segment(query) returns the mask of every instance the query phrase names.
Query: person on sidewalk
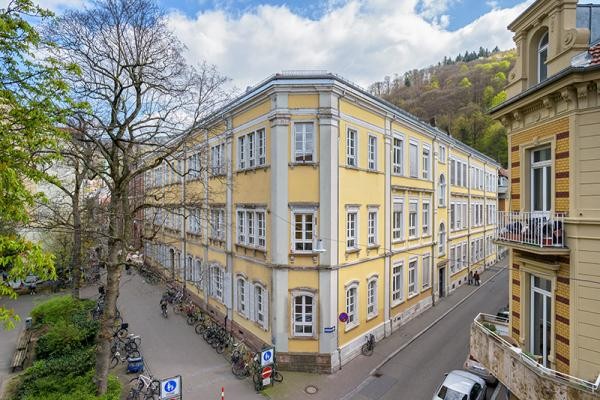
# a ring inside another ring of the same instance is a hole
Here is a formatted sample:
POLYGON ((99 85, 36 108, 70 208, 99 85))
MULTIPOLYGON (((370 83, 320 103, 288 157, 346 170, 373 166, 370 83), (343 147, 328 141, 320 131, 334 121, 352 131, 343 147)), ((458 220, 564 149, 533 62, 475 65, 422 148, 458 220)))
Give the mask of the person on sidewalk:
POLYGON ((475 285, 479 286, 480 284, 480 277, 478 271, 475 271, 474 275, 473 276, 474 281, 475 285))
POLYGON ((468 285, 472 285, 473 283, 473 272, 471 271, 469 271, 468 276, 468 285))

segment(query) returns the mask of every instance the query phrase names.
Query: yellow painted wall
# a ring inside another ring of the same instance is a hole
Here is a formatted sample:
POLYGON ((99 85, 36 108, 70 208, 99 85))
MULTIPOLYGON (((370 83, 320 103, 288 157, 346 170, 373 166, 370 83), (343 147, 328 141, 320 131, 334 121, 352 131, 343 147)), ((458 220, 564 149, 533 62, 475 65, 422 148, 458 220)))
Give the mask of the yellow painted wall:
POLYGON ((300 109, 313 108, 315 109, 319 107, 319 94, 288 94, 288 109, 300 109))
POLYGON ((265 99, 265 100, 245 111, 237 114, 233 118, 233 127, 235 128, 268 113, 271 109, 271 105, 269 99, 265 99))

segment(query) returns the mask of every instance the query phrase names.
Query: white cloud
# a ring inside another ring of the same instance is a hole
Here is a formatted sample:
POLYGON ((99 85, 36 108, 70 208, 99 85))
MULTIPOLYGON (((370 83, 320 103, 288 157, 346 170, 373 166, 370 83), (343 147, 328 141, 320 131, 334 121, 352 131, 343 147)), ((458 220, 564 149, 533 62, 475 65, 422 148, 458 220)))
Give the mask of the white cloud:
POLYGON ((505 50, 513 46, 512 35, 505 27, 521 13, 531 0, 507 9, 496 8, 464 27, 455 31, 446 31, 447 22, 446 11, 450 0, 427 0, 427 10, 416 0, 352 0, 345 2, 331 2, 339 7, 331 7, 317 20, 306 18, 294 13, 284 6, 263 5, 237 16, 218 10, 203 11, 192 18, 174 12, 170 17, 170 25, 188 48, 190 61, 197 62, 203 60, 216 64, 220 71, 233 79, 239 88, 254 84, 275 72, 298 69, 321 69, 338 73, 365 86, 385 76, 436 63, 445 56, 453 56, 466 50, 475 50, 481 46, 492 48, 497 45, 505 50))

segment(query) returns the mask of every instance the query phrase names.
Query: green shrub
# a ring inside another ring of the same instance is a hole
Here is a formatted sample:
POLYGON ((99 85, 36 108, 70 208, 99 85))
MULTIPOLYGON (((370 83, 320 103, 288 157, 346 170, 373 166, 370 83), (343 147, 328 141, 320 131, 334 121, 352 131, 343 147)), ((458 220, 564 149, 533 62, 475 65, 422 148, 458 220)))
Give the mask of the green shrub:
POLYGON ((88 371, 94 368, 95 362, 95 348, 88 348, 86 349, 81 349, 60 357, 55 357, 44 360, 37 361, 29 368, 25 372, 23 376, 23 383, 25 386, 43 377, 53 375, 60 375, 64 376, 73 375, 83 375, 88 371))
POLYGON ((62 321, 70 321, 74 315, 81 311, 90 311, 94 306, 94 302, 89 300, 78 300, 69 295, 64 296, 55 297, 37 305, 31 312, 35 324, 38 325, 45 324, 50 325, 54 325, 62 321))
POLYGON ((494 333, 496 333, 496 329, 497 330, 495 325, 491 323, 487 322, 483 322, 483 324, 482 324, 485 328, 494 333))
POLYGON ((94 371, 92 369, 84 375, 78 376, 71 376, 51 375, 40 378, 28 385, 26 389, 22 391, 19 400, 119 400, 121 391, 121 385, 117 377, 113 375, 109 376, 107 394, 99 397, 95 395, 95 386, 93 382, 94 371))

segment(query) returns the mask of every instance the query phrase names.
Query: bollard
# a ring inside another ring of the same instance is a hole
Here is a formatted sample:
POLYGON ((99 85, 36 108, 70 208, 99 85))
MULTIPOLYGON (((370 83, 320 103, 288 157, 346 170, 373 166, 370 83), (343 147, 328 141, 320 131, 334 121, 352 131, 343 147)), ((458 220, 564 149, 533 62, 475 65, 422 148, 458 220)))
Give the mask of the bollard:
POLYGON ((224 387, 222 387, 221 392, 221 400, 224 400, 224 387))

